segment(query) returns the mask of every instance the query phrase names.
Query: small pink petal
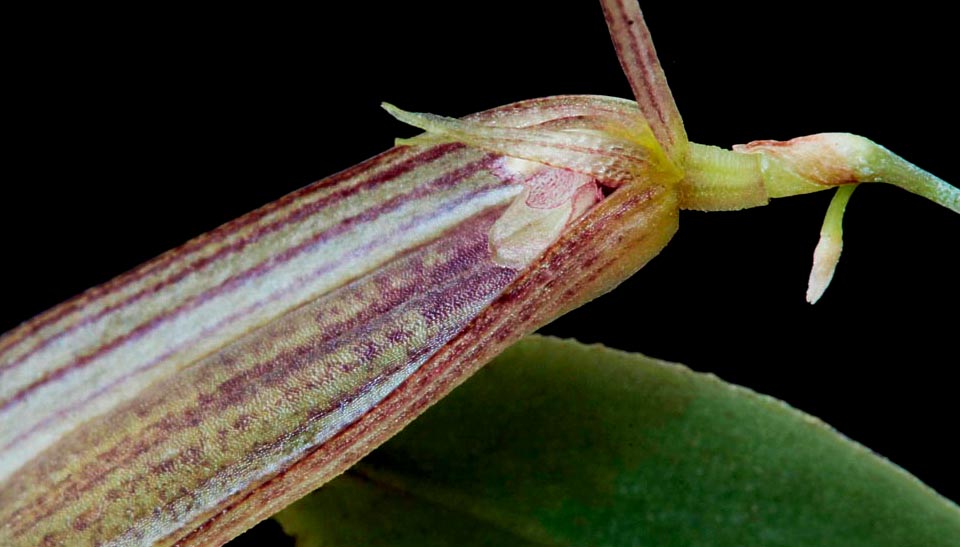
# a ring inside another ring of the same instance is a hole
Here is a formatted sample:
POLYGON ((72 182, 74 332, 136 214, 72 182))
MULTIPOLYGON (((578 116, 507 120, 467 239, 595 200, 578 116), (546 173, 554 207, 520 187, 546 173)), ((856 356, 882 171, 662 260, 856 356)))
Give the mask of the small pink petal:
POLYGON ((578 219, 603 199, 603 195, 599 186, 595 181, 591 181, 581 186, 577 190, 572 199, 572 210, 570 220, 572 222, 578 219))
POLYGON ((526 202, 531 208, 547 209, 554 208, 572 200, 577 192, 583 186, 593 183, 593 178, 587 175, 559 169, 544 169, 535 173, 523 183, 530 189, 526 202))

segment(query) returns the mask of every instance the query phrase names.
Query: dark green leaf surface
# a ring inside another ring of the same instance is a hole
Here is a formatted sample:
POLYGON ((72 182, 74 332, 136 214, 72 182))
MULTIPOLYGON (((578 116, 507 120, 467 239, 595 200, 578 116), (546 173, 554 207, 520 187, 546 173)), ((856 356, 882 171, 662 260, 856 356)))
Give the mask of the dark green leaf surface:
POLYGON ((301 547, 495 545, 763 547, 841 546, 954 547, 960 544, 960 510, 902 470, 838 434, 823 423, 770 398, 675 365, 601 347, 531 336, 506 352, 396 437, 341 477, 277 516, 301 547))

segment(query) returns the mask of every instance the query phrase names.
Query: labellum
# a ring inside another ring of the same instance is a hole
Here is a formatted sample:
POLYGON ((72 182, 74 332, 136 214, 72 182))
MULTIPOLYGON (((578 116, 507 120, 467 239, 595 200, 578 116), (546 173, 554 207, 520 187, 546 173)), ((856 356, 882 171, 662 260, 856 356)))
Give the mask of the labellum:
POLYGON ((675 235, 680 209, 729 210, 764 205, 771 199, 841 187, 827 217, 807 296, 813 302, 822 295, 839 257, 839 222, 853 184, 889 182, 960 213, 960 192, 864 138, 846 134, 820 134, 784 142, 762 141, 727 150, 690 143, 636 4, 604 0, 607 23, 637 101, 594 96, 562 96, 523 101, 458 119, 386 107, 397 119, 426 131, 378 156, 263 207, 45 313, 4 335, 0 348, 0 545, 219 545, 332 478, 377 446, 511 343, 563 313, 607 291, 648 263, 675 235))

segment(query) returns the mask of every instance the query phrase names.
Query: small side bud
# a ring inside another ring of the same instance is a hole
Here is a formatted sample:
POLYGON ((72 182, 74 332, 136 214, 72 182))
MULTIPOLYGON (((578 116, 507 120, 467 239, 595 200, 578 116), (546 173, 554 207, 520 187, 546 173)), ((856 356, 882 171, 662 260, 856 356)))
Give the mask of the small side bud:
POLYGON ((811 304, 815 304, 821 297, 831 282, 842 251, 843 244, 842 237, 842 219, 846 205, 856 185, 847 185, 839 188, 833 198, 828 209, 820 234, 820 239, 814 253, 813 266, 810 274, 806 296, 807 301, 811 304))
POLYGON ((926 198, 955 212, 960 213, 960 190, 931 174, 902 159, 885 148, 863 137, 845 133, 825 133, 783 141, 758 141, 734 147, 736 153, 759 156, 764 186, 770 197, 784 197, 839 186, 838 190, 831 203, 822 227, 820 240, 814 254, 814 262, 808 283, 807 300, 813 304, 821 297, 832 278, 842 250, 842 218, 849 197, 857 183, 876 182, 889 183, 926 198))

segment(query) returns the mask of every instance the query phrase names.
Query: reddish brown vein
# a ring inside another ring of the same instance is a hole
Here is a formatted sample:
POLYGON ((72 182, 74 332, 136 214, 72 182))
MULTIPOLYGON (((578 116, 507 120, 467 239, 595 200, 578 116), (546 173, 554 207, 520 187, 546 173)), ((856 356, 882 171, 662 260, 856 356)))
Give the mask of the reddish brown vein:
MULTIPOLYGON (((675 204, 665 186, 655 185, 643 193, 628 186, 617 191, 585 217, 526 272, 502 268, 492 263, 486 235, 503 208, 462 220, 460 226, 379 266, 377 271, 331 291, 248 332, 142 391, 139 396, 60 436, 54 444, 0 485, 0 544, 15 538, 15 545, 57 544, 90 545, 140 540, 164 544, 221 542, 302 489, 317 485, 397 429, 513 339, 559 312, 603 291, 641 265, 673 233, 675 204)), ((310 235, 307 239, 345 234, 350 223, 365 223, 391 209, 391 200, 416 200, 468 176, 467 171, 489 169, 494 156, 465 155, 461 169, 418 185, 416 190, 377 204, 341 223, 345 226, 310 235)), ((262 270, 292 259, 309 241, 299 242, 260 262, 148 320, 157 321, 202 298, 211 298, 244 285, 262 270)), ((337 256, 304 273, 284 278, 283 292, 350 257, 337 256)), ((273 292, 243 309, 224 309, 209 330, 283 295, 273 292)), ((545 111, 569 113, 577 98, 535 103, 545 111)), ((517 123, 551 115, 512 109, 517 123)), ((491 180, 472 190, 480 193, 508 182, 491 180)), ((237 234, 217 232, 205 241, 222 241, 237 234)), ((415 215, 398 233, 426 220, 415 215)), ((616 102, 597 100, 617 113, 616 102)), ((389 246, 391 233, 375 243, 389 246)), ((131 273, 113 286, 133 282, 131 273)), ((110 352, 109 341, 93 351, 110 352)))
MULTIPOLYGON (((80 368, 126 343, 137 339, 161 325, 227 292, 237 289, 247 282, 262 276, 283 264, 362 223, 368 222, 411 201, 451 186, 476 173, 491 163, 495 157, 491 155, 416 188, 412 191, 395 197, 345 220, 329 229, 320 232, 300 244, 290 248, 275 257, 254 266, 227 279, 222 283, 192 297, 171 310, 153 317, 148 321, 98 347, 92 352, 49 372, 16 393, 0 406, 0 412, 23 400, 27 394, 47 383, 55 380, 72 371, 80 368)), ((325 272, 339 264, 343 260, 331 262, 325 272)))
MULTIPOLYGON (((174 252, 165 253, 155 259, 140 266, 123 275, 91 289, 36 317, 15 330, 0 336, 0 353, 13 349, 40 330, 76 311, 81 311, 89 304, 128 285, 152 274, 208 245, 259 221, 270 213, 299 201, 306 196, 354 177, 365 169, 366 162, 347 169, 337 174, 295 191, 243 216, 233 220, 210 232, 187 242, 174 252)), ((385 162, 402 153, 405 149, 393 148, 368 161, 373 162, 385 162)), ((15 365, 15 362, 0 365, 0 372, 15 365)))
MULTIPOLYGON (((428 325, 447 325, 436 334, 445 337, 459 330, 450 322, 452 308, 446 307, 445 302, 481 301, 507 284, 515 274, 479 259, 488 255, 484 228, 468 233, 473 243, 467 244, 461 237, 449 235, 439 242, 440 247, 452 247, 454 252, 428 269, 420 257, 435 250, 430 248, 418 249, 398 264, 368 280, 360 280, 325 299, 321 308, 334 308, 344 299, 373 284, 391 288, 397 272, 416 272, 416 278, 407 280, 406 285, 383 293, 378 305, 363 309, 346 324, 337 324, 323 329, 321 339, 312 339, 284 351, 216 386, 214 390, 198 396, 196 405, 157 418, 134 435, 128 435, 88 463, 93 466, 64 478, 71 483, 53 485, 54 490, 82 493, 92 491, 116 470, 132 467, 142 469, 141 474, 132 478, 134 484, 145 484, 152 474, 173 471, 174 464, 170 462, 147 468, 138 463, 143 455, 157 452, 157 443, 171 444, 171 435, 182 435, 203 422, 202 416, 226 412, 228 408, 249 403, 252 394, 281 388, 286 380, 314 363, 313 355, 325 355, 346 344, 362 344, 375 332, 392 334, 404 325, 403 309, 423 310, 428 325)), ((403 361, 394 366, 377 372, 369 381, 314 410, 292 430, 280 431, 272 440, 264 438, 253 453, 273 451, 344 405, 369 392, 384 379, 396 374, 403 365, 403 361)), ((56 501, 37 499, 39 505, 22 507, 10 519, 15 522, 27 511, 41 511, 28 521, 34 527, 73 502, 69 497, 56 501)), ((197 368, 230 366, 223 360, 233 354, 249 354, 243 346, 210 359, 208 365, 200 364, 197 368)), ((408 358, 423 359, 443 340, 439 337, 436 342, 409 349, 408 358)), ((362 362, 373 362, 388 347, 382 345, 370 347, 362 362)), ((155 391, 174 403, 178 400, 177 389, 163 388, 155 391)), ((244 466, 244 459, 218 471, 218 476, 244 466)), ((130 405, 162 408, 170 404, 138 401, 130 405)), ((99 517, 87 516, 82 520, 84 530, 99 522, 99 517)), ((487 214, 479 226, 488 226, 497 215, 487 214)), ((309 310, 320 321, 324 315, 321 311, 309 310)), ((184 496, 176 496, 167 500, 166 507, 184 496)), ((295 397, 308 396, 299 391, 286 393, 295 397)), ((273 340, 275 335, 267 334, 264 339, 273 340)), ((270 416, 249 419, 270 420, 270 416)), ((26 533, 27 528, 20 528, 18 534, 26 533)), ((253 348, 253 354, 260 355, 260 350, 253 348)), ((98 445, 93 437, 86 441, 98 445)))
POLYGON ((685 152, 687 140, 680 115, 660 64, 648 29, 637 3, 631 0, 601 0, 607 24, 619 59, 641 111, 658 141, 675 161, 685 152))
MULTIPOLYGON (((454 144, 431 148, 365 180, 315 201, 303 204, 273 222, 260 226, 250 234, 228 245, 217 248, 215 252, 191 262, 185 262, 180 269, 167 272, 168 276, 154 284, 143 288, 122 301, 115 303, 43 339, 29 352, 8 363, 0 365, 0 372, 17 367, 31 356, 57 340, 110 314, 137 302, 146 296, 175 284, 193 272, 230 255, 237 253, 266 236, 304 219, 335 202, 390 181, 426 163, 434 161, 462 146, 454 144)), ((29 323, 25 334, 29 335, 57 320, 79 306, 84 306, 99 298, 121 289, 144 278, 178 260, 176 253, 166 253, 155 260, 123 277, 90 291, 97 295, 85 301, 86 294, 63 305, 40 317, 38 321, 29 323)), ((283 198, 213 232, 207 237, 195 239, 185 244, 180 250, 185 256, 212 243, 221 241, 244 227, 255 223, 267 215, 292 201, 292 196, 302 196, 344 181, 356 170, 352 169, 337 176, 333 183, 324 180, 283 198)), ((370 161, 382 161, 389 156, 380 156, 370 161)), ((4 350, 13 350, 14 345, 4 350)), ((397 155, 395 150, 390 155, 397 155)))
MULTIPOLYGON (((360 247, 349 255, 338 257, 338 260, 328 263, 304 276, 296 283, 270 295, 267 299, 256 302, 222 319, 213 325, 205 327, 195 336, 171 348, 154 359, 133 369, 97 390, 92 392, 79 401, 48 416, 4 445, 0 450, 5 450, 54 421, 81 407, 132 377, 142 373, 176 354, 184 348, 206 337, 223 327, 255 311, 270 302, 277 300, 330 271, 349 258, 369 252, 371 248, 388 243, 396 238, 388 237, 386 239, 360 247)), ((470 200, 487 191, 486 189, 479 189, 451 201, 442 209, 435 210, 428 214, 416 215, 407 220, 401 231, 411 228, 421 223, 428 222, 442 213, 470 200)), ((490 156, 477 164, 489 164, 494 157, 490 156)), ((55 379, 50 377, 48 381, 55 379)))

